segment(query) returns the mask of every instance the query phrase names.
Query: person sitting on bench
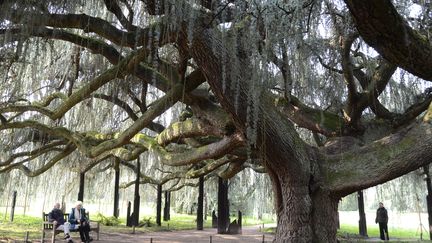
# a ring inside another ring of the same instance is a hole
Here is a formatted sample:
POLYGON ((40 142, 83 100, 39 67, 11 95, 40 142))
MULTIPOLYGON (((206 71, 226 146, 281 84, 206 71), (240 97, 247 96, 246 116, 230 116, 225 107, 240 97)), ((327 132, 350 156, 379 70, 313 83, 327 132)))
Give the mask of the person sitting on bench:
POLYGON ((48 221, 54 223, 54 228, 55 226, 57 230, 63 230, 64 232, 64 239, 68 241, 67 242, 71 243, 73 242, 71 238, 69 232, 70 234, 71 225, 69 222, 65 222, 63 211, 60 208, 60 203, 56 203, 55 202, 54 207, 48 216, 48 221))
POLYGON ((71 223, 72 227, 78 226, 78 228, 80 235, 81 241, 85 243, 91 242, 93 239, 89 236, 90 228, 89 219, 86 217, 85 210, 82 206, 82 202, 78 200, 75 207, 74 207, 69 215, 69 222, 71 223))

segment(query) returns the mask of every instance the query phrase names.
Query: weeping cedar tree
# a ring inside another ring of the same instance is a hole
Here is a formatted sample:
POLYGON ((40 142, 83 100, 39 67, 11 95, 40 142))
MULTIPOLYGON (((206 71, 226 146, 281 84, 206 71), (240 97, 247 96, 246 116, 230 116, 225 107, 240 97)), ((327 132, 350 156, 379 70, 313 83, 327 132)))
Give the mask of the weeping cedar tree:
POLYGON ((34 0, 12 1, 1 1, 1 85, 0 126, 2 147, 0 171, 6 173, 16 169, 31 177, 38 176, 60 161, 76 156, 89 158, 83 172, 113 157, 119 158, 122 166, 133 168, 131 161, 146 152, 153 162, 165 166, 158 177, 142 175, 141 182, 161 185, 169 181, 215 175, 228 179, 246 168, 267 172, 271 179, 278 222, 276 242, 336 242, 337 205, 340 198, 353 192, 391 180, 432 162, 431 88, 425 90, 432 79, 432 47, 428 39, 430 6, 419 1, 414 16, 410 13, 410 1, 365 0, 256 1, 224 0, 178 1, 170 0, 38 1, 34 0), (186 109, 182 116, 172 118, 178 122, 163 125, 158 123, 178 101, 186 109))

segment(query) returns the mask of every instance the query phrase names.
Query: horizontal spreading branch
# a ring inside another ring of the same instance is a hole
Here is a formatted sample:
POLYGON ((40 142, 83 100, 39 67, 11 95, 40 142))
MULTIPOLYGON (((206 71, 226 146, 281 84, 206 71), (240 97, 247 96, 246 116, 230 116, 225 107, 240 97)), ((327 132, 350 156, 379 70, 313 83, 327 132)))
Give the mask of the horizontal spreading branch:
POLYGON ((219 158, 228 153, 234 149, 244 144, 242 137, 238 134, 233 134, 235 135, 223 137, 221 140, 214 143, 206 145, 196 148, 189 149, 185 151, 178 153, 169 153, 165 151, 159 146, 154 146, 149 149, 150 152, 155 152, 156 161, 159 163, 171 166, 180 166, 192 164, 195 164, 204 160, 209 159, 215 159, 219 158))
POLYGON ((210 124, 206 124, 198 119, 189 119, 182 122, 177 122, 172 124, 159 134, 156 139, 159 145, 165 145, 173 141, 179 140, 181 138, 186 138, 198 136, 210 136, 210 135, 222 137, 223 135, 220 130, 210 124))
POLYGON ((59 150, 60 149, 56 146, 65 145, 65 141, 54 141, 52 142, 47 144, 39 147, 30 151, 15 153, 9 156, 9 158, 4 161, 0 162, 0 167, 2 166, 6 166, 11 164, 17 159, 23 157, 27 157, 29 158, 17 163, 23 163, 33 159, 43 154, 53 151, 59 150))
POLYGON ((158 40, 158 43, 162 45, 172 41, 173 36, 169 36, 170 32, 164 29, 164 24, 156 23, 147 28, 140 28, 133 32, 126 32, 118 29, 112 25, 107 21, 100 18, 94 17, 84 14, 42 14, 30 11, 26 11, 10 9, 6 18, 16 24, 22 24, 30 26, 50 27, 59 28, 71 28, 80 29, 86 32, 92 32, 114 43, 119 46, 138 47, 142 46, 146 47, 155 40, 158 40))
POLYGON ((117 64, 122 58, 122 57, 115 47, 112 46, 103 41, 93 38, 83 36, 60 29, 53 29, 45 27, 32 26, 31 29, 27 26, 20 28, 4 29, 0 29, 0 34, 5 35, 3 34, 11 35, 11 39, 15 36, 20 39, 24 38, 33 37, 39 37, 51 39, 56 39, 66 41, 85 48, 89 49, 92 53, 101 55, 108 59, 112 64, 117 64))
MULTIPOLYGON (((52 111, 44 107, 46 104, 46 102, 36 102, 31 105, 13 105, 9 107, 0 108, 0 112, 10 112, 37 111, 49 117, 50 119, 55 120, 63 117, 65 113, 71 109, 77 104, 82 101, 88 98, 94 92, 107 83, 116 78, 122 77, 126 75, 128 70, 131 71, 131 69, 140 62, 143 54, 143 50, 141 50, 128 56, 128 57, 119 62, 119 64, 115 66, 110 68, 101 74, 97 77, 86 84, 67 98, 56 108, 52 111)), ((44 99, 45 100, 49 99, 51 95, 44 99)))
POLYGON ((149 125, 156 117, 160 115, 168 109, 178 101, 182 96, 183 88, 183 84, 177 84, 161 98, 154 102, 150 108, 138 119, 129 127, 118 136, 117 138, 106 141, 88 150, 87 153, 90 158, 95 157, 101 154, 106 151, 119 147, 125 144, 143 129, 149 125))
POLYGON ((49 169, 61 160, 65 158, 73 152, 76 148, 73 144, 69 144, 61 152, 56 155, 47 163, 40 168, 35 170, 34 170, 29 169, 29 167, 22 164, 17 164, 16 166, 13 164, 1 169, 0 173, 3 173, 9 171, 13 169, 18 169, 22 171, 26 176, 31 177, 35 177, 43 173, 49 169))
POLYGON ((362 147, 356 148, 340 154, 326 156, 326 171, 325 180, 327 181, 329 190, 336 195, 340 196, 344 196, 359 190, 367 188, 385 182, 403 175, 431 162, 432 158, 432 124, 425 122, 418 122, 399 132, 362 147))
POLYGON ((299 126, 324 135, 328 137, 336 136, 341 134, 343 130, 344 122, 343 118, 336 114, 326 111, 319 109, 312 108, 304 104, 296 97, 291 95, 289 101, 281 97, 275 98, 275 106, 290 120, 299 126))
POLYGON ((238 159, 232 156, 224 156, 224 157, 208 162, 206 165, 198 169, 189 171, 186 173, 185 178, 198 178, 201 176, 206 175, 224 165, 238 160, 238 159))

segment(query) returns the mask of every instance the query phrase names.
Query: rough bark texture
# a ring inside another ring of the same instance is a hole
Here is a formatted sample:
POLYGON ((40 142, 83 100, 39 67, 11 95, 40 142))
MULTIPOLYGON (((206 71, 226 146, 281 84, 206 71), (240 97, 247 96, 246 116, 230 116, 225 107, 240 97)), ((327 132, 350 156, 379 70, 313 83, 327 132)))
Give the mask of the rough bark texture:
MULTIPOLYGON (((237 125, 241 130, 256 129, 256 139, 251 146, 258 148, 267 170, 271 178, 275 197, 278 220, 278 227, 276 235, 276 242, 310 242, 317 237, 322 237, 333 243, 336 239, 336 228, 332 229, 328 228, 336 224, 317 225, 313 227, 312 215, 313 205, 309 190, 316 182, 313 178, 312 166, 309 147, 299 138, 292 124, 285 119, 275 108, 271 95, 261 90, 259 86, 255 87, 246 67, 251 66, 245 56, 239 60, 242 71, 235 81, 226 77, 225 83, 221 83, 223 70, 227 73, 231 71, 236 73, 238 66, 228 60, 224 60, 223 56, 230 56, 226 49, 220 48, 216 53, 214 46, 219 47, 220 41, 208 30, 202 30, 194 40, 192 55, 202 69, 213 91, 225 109, 232 114, 237 125), (250 122, 247 112, 251 108, 256 115, 254 123, 250 122), (313 228, 321 230, 314 237, 313 228), (251 101, 250 97, 255 95, 257 97, 251 101), (257 99, 261 102, 254 103, 257 99)), ((318 212, 314 214, 319 222, 327 222, 330 210, 317 207, 318 212)), ((223 232, 226 228, 222 212, 218 210, 219 221, 218 233, 223 232)), ((337 203, 333 203, 327 203, 336 208, 337 203)))
POLYGON ((282 190, 280 196, 283 198, 281 203, 277 209, 278 227, 276 233, 276 242, 312 242, 313 237, 312 232, 311 218, 312 206, 312 201, 309 195, 309 190, 307 186, 295 185, 284 183, 281 186, 282 190))

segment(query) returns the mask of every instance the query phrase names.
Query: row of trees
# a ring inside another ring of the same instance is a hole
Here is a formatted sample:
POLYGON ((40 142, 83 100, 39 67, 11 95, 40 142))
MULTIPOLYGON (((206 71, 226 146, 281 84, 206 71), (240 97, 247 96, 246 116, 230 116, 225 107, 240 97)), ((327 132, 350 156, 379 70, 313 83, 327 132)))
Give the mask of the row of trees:
POLYGON ((141 0, 68 1, 64 0, 40 1, 33 0, 19 1, 5 0, 0 3, 1 68, 0 127, 1 139, 0 172, 5 173, 18 169, 28 177, 38 176, 62 160, 67 161, 66 168, 83 173, 95 167, 105 168, 114 166, 117 159, 124 168, 136 169, 135 159, 145 153, 153 170, 148 174, 141 172, 141 183, 163 184, 211 175, 230 178, 246 168, 267 173, 271 179, 278 222, 276 242, 336 242, 337 206, 340 198, 356 191, 389 181, 431 162, 432 154, 431 105, 432 95, 427 82, 432 80, 429 35, 430 5, 426 2, 413 3, 407 0, 277 1, 203 0, 199 1, 141 0))

